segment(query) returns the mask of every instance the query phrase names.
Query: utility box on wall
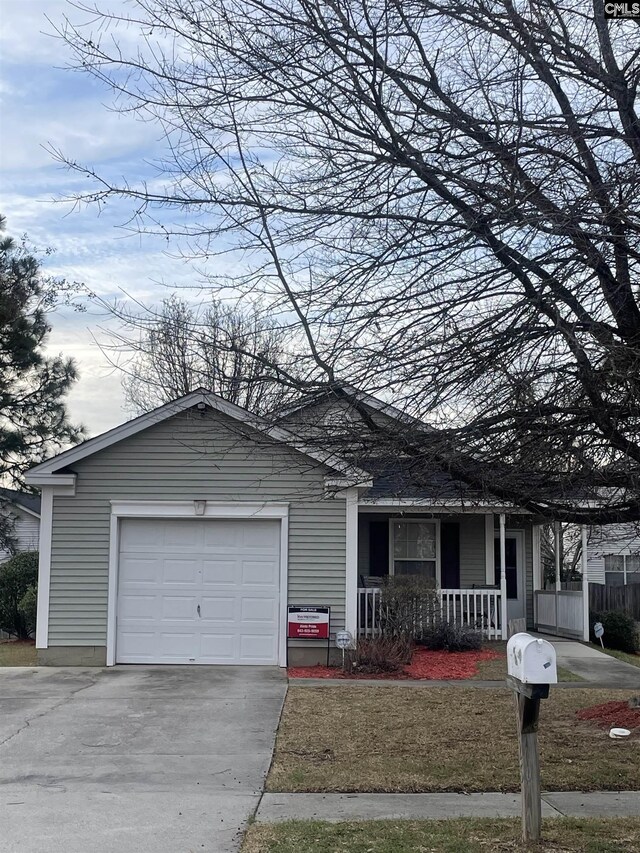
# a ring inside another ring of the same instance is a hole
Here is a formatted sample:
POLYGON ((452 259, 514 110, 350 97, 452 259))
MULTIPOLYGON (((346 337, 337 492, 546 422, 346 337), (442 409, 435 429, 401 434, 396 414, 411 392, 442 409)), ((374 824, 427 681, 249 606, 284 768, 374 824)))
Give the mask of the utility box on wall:
POLYGON ((508 640, 507 647, 507 654, 508 674, 524 684, 557 684, 557 677, 556 653, 552 644, 545 640, 533 637, 527 633, 517 633, 508 640))

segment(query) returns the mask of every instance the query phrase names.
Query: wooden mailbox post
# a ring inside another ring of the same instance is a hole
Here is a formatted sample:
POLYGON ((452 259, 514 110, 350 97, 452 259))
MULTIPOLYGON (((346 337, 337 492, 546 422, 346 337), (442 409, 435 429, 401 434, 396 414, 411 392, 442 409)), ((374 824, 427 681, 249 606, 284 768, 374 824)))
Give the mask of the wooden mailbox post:
POLYGON ((535 638, 525 633, 518 633, 509 639, 507 646, 508 672, 507 683, 514 690, 519 747, 522 806, 522 835, 525 842, 538 841, 541 835, 542 813, 539 757, 537 735, 541 699, 549 698, 549 684, 557 683, 557 674, 555 650, 547 641, 535 638))

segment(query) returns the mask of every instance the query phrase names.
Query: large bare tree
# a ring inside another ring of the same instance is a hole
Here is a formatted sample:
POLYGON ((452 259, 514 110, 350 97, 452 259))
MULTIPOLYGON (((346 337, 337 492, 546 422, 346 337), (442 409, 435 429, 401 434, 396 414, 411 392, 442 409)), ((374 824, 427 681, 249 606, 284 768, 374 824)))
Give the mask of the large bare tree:
POLYGON ((257 292, 276 310, 289 310, 297 320, 320 377, 332 388, 339 377, 394 398, 441 429, 427 448, 423 432, 403 435, 401 452, 418 463, 428 455, 470 483, 542 511, 577 520, 633 519, 640 515, 640 309, 638 300, 640 129, 636 108, 640 37, 636 22, 605 21, 602 2, 580 6, 566 0, 235 0, 135 0, 125 18, 94 11, 87 26, 64 23, 59 30, 73 51, 75 65, 113 87, 118 104, 162 125, 168 141, 164 189, 155 192, 133 178, 116 186, 84 164, 68 163, 95 178, 83 199, 99 205, 114 194, 133 201, 140 229, 171 229, 164 210, 174 207, 188 224, 174 229, 200 257, 214 254, 217 236, 235 231, 238 248, 252 250, 255 263, 232 287, 257 292), (607 487, 607 507, 594 509, 583 498, 601 496, 607 487))
POLYGON ((136 414, 141 414, 201 387, 214 392, 224 399, 258 414, 265 414, 280 408, 296 395, 286 378, 293 367, 286 349, 286 330, 261 318, 257 312, 238 308, 215 299, 196 307, 175 294, 165 300, 157 310, 150 308, 139 312, 126 311, 116 305, 107 306, 122 322, 120 330, 111 332, 111 342, 104 347, 123 372, 123 386, 126 404, 136 414))

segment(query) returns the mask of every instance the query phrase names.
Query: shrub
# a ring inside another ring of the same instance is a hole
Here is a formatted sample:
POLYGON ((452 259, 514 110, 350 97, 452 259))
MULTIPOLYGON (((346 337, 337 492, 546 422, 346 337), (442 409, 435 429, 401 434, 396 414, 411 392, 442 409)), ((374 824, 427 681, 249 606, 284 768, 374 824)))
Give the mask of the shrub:
POLYGON ((31 635, 35 634, 36 627, 37 605, 37 586, 34 584, 29 586, 19 603, 18 607, 19 611, 23 616, 28 633, 31 635))
POLYGON ((410 663, 413 646, 412 642, 405 637, 380 636, 358 640, 356 647, 350 654, 346 666, 347 671, 363 674, 373 674, 395 672, 400 671, 404 665, 410 663))
POLYGON ((400 575, 387 577, 381 587, 381 600, 380 611, 382 632, 384 636, 415 638, 421 634, 424 626, 432 624, 440 617, 440 605, 434 582, 421 576, 400 575))
POLYGON ((424 627, 422 634, 418 639, 418 643, 428 649, 433 650, 458 651, 479 650, 482 644, 482 634, 469 626, 459 625, 442 620, 438 620, 434 625, 424 627))
POLYGON ((600 643, 593 633, 593 627, 596 622, 601 622, 604 628, 603 642, 606 647, 626 652, 633 653, 640 650, 640 643, 636 623, 631 615, 623 611, 605 611, 601 613, 590 612, 590 629, 592 642, 600 643))
POLYGON ((0 566, 0 629, 20 639, 28 639, 31 633, 35 628, 35 615, 32 611, 32 595, 22 604, 31 588, 36 595, 38 564, 38 552, 24 552, 15 555, 0 566))

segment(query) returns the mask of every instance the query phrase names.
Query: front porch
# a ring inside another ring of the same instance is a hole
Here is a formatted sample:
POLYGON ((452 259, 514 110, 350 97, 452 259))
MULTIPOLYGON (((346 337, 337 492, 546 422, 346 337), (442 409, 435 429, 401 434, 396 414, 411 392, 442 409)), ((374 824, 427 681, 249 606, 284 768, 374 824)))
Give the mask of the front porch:
MULTIPOLYGON (((417 575, 434 581, 441 617, 448 622, 477 629, 489 640, 507 639, 509 621, 524 620, 527 628, 588 640, 588 579, 585 571, 583 575, 583 589, 579 591, 562 591, 557 566, 555 590, 544 589, 540 550, 540 527, 528 513, 511 508, 508 512, 482 507, 435 507, 397 500, 392 504, 361 501, 353 509, 351 528, 357 541, 352 543, 351 559, 357 566, 357 582, 354 586, 355 610, 352 623, 358 636, 371 637, 380 632, 383 587, 387 578, 396 575, 417 575)), ((556 554, 560 554, 560 544, 556 542, 556 554)))
POLYGON ((357 556, 358 576, 357 631, 360 636, 372 636, 379 632, 382 596, 381 590, 387 578, 400 575, 416 575, 431 580, 436 587, 441 616, 448 621, 478 629, 488 640, 506 639, 508 620, 525 619, 528 625, 533 626, 534 551, 539 556, 533 525, 524 513, 512 510, 510 514, 490 512, 486 508, 452 507, 433 508, 397 501, 395 506, 361 502, 358 507, 357 526, 357 556))

